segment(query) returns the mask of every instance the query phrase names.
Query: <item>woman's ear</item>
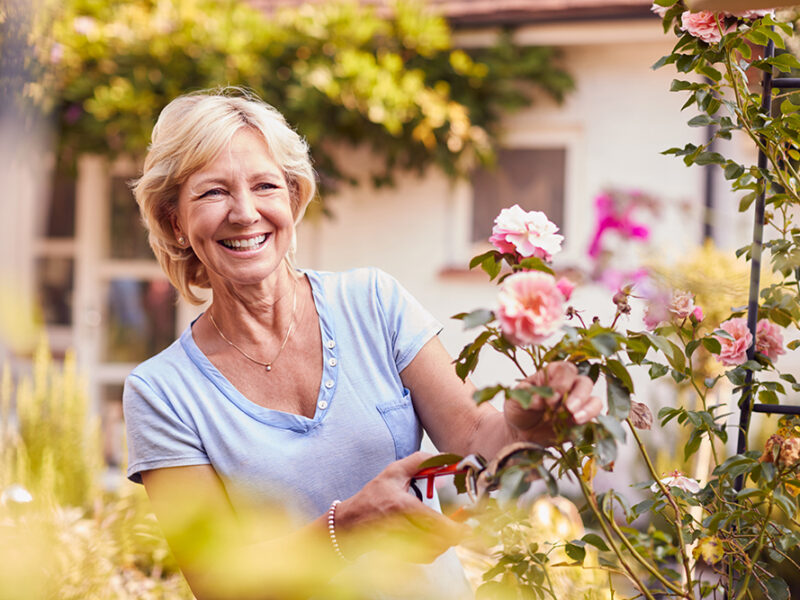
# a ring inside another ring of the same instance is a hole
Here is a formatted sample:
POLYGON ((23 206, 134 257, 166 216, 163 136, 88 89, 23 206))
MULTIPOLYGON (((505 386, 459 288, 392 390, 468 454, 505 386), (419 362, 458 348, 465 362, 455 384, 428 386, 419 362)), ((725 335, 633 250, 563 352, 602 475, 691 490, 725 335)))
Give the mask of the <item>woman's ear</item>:
POLYGON ((188 245, 188 241, 186 237, 183 233, 178 222, 177 215, 173 215, 170 219, 170 222, 177 244, 182 247, 186 247, 188 245))

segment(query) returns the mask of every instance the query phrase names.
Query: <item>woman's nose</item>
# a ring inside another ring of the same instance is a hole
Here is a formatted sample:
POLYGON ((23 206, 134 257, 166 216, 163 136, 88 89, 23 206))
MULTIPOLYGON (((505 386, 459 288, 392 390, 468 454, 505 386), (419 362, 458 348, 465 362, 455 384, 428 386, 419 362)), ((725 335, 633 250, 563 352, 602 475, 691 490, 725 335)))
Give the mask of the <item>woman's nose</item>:
POLYGON ((230 195, 230 205, 228 219, 233 223, 244 225, 248 225, 256 222, 259 218, 259 214, 256 205, 255 198, 247 191, 230 195))

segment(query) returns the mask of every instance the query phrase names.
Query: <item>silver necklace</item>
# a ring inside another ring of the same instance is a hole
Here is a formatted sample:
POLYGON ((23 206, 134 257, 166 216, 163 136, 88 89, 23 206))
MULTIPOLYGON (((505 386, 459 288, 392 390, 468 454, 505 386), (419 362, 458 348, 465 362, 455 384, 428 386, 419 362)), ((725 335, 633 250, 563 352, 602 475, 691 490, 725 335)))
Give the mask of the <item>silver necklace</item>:
POLYGON ((210 321, 222 339, 228 344, 236 350, 243 356, 252 362, 261 366, 268 372, 271 372, 273 363, 277 360, 287 343, 295 324, 295 319, 297 304, 297 280, 295 280, 294 291, 292 314, 291 320, 285 336, 274 358, 268 362, 259 361, 248 354, 225 336, 215 321, 210 309, 208 313, 210 321))

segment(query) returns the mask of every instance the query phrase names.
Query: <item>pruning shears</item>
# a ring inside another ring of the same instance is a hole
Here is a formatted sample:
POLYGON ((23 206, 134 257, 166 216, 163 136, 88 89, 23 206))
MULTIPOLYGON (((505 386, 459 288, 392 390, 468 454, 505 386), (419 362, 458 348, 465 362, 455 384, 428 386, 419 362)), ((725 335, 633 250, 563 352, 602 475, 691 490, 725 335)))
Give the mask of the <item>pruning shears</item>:
MULTIPOLYGON (((410 490, 422 501, 426 498, 431 500, 434 496, 434 482, 437 477, 448 476, 463 477, 463 487, 474 505, 483 495, 497 488, 500 482, 500 476, 504 469, 514 464, 515 459, 533 454, 547 454, 547 450, 543 446, 528 442, 518 442, 506 446, 500 450, 493 460, 488 462, 481 456, 477 454, 469 454, 457 462, 424 468, 413 475, 410 484, 410 490), (417 483, 423 480, 427 482, 424 496, 417 483)), ((468 516, 466 507, 461 507, 450 517, 456 520, 463 520, 468 516)))

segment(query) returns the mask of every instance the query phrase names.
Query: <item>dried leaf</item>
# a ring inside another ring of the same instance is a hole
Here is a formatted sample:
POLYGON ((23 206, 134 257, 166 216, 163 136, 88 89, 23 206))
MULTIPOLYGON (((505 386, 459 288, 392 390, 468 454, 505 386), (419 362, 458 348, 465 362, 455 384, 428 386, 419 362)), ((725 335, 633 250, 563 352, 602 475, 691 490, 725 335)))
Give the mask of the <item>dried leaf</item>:
POLYGON ((653 422, 653 416, 649 408, 646 404, 635 401, 631 401, 630 419, 633 426, 639 429, 650 430, 653 422))

